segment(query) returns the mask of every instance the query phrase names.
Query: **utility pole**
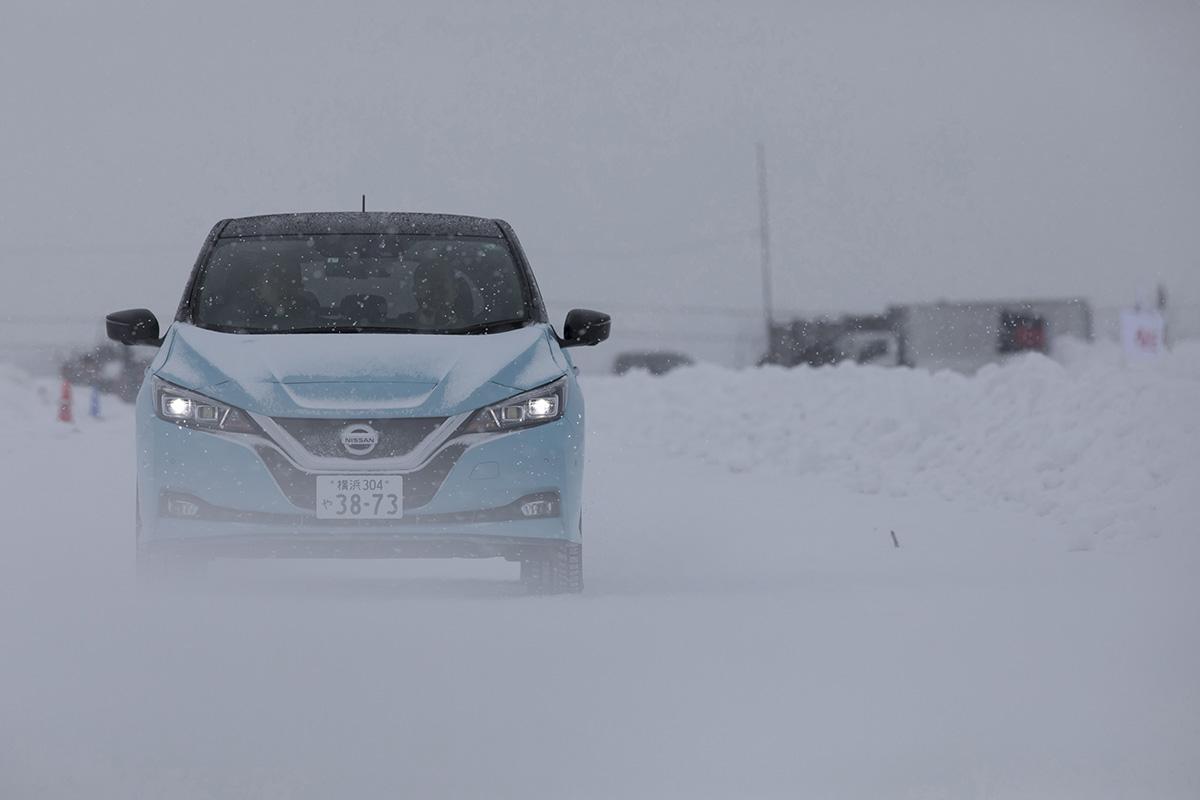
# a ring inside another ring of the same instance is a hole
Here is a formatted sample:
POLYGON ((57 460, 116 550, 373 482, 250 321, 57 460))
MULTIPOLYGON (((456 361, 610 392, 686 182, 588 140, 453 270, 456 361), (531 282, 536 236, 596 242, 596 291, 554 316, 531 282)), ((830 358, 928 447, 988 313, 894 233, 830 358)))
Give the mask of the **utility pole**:
POLYGON ((774 330, 772 295, 770 238, 767 181, 765 157, 765 146, 759 141, 756 145, 756 154, 759 198, 761 275, 764 315, 766 330, 766 352, 769 359, 774 350, 773 341, 774 330))

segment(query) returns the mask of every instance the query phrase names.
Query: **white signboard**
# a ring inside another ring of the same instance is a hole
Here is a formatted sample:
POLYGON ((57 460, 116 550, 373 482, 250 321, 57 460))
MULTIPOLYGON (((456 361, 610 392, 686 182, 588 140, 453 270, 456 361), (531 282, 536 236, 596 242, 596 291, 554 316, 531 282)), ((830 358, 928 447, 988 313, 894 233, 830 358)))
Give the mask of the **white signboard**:
POLYGON ((1131 357, 1156 356, 1164 350, 1165 323, 1162 314, 1155 310, 1123 309, 1121 313, 1121 339, 1126 354, 1131 357))

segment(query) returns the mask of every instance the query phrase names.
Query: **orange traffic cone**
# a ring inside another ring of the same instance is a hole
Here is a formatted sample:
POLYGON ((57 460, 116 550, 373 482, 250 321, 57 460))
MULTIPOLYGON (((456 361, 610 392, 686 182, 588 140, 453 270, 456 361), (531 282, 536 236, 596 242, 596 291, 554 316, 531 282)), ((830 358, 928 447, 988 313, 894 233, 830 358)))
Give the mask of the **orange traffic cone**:
POLYGON ((72 403, 72 391, 70 381, 64 380, 62 384, 58 414, 58 419, 60 422, 69 423, 73 422, 72 403))

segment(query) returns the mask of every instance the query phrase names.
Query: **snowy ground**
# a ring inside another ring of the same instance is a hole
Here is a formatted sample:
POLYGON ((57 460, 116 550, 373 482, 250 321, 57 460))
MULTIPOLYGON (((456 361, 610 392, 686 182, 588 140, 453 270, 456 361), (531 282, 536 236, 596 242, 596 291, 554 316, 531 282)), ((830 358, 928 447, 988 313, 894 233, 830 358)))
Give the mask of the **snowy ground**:
POLYGON ((1161 364, 1125 366, 1111 351, 1079 348, 1057 363, 1033 357, 971 377, 854 368, 736 373, 700 368, 667 376, 589 380, 588 592, 582 597, 520 597, 509 564, 445 563, 223 565, 200 592, 145 595, 131 585, 131 433, 128 412, 109 403, 109 418, 72 428, 53 422, 53 399, 16 373, 0 372, 0 502, 5 510, 0 565, 0 798, 654 797, 971 798, 1194 798, 1200 796, 1199 472, 1200 350, 1192 348, 1161 364))

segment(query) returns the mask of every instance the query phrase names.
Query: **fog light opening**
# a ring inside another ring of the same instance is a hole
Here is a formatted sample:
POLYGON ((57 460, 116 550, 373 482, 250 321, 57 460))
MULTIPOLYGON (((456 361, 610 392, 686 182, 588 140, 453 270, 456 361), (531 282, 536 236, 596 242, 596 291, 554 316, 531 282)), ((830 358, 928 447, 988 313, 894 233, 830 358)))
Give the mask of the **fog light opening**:
POLYGON ((522 515, 528 518, 545 517, 557 515, 555 500, 540 499, 526 502, 521 504, 520 508, 522 515))
POLYGON ((172 516, 187 517, 193 517, 198 515, 200 508, 198 504, 191 501, 178 498, 169 498, 167 501, 167 513, 172 516))

